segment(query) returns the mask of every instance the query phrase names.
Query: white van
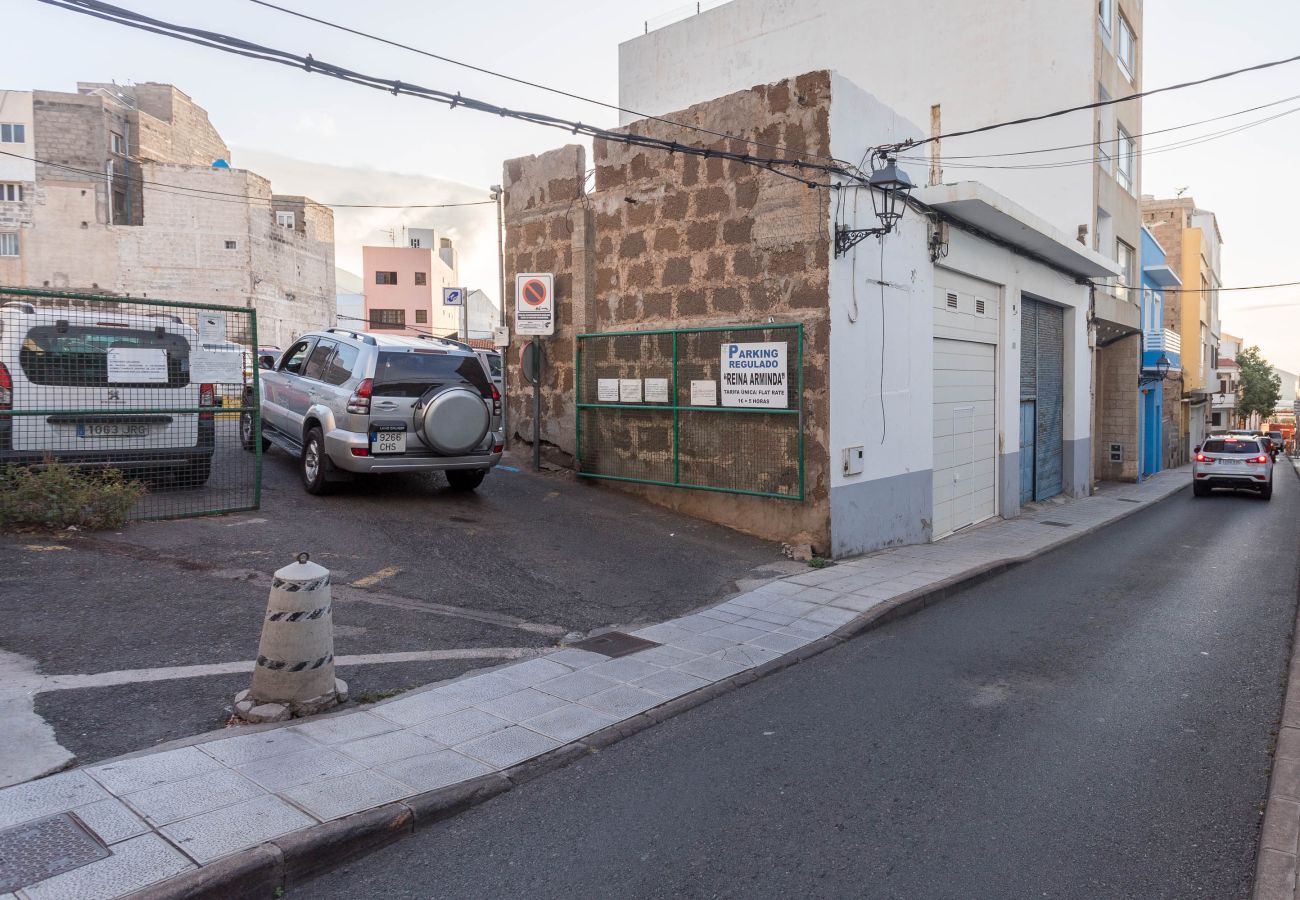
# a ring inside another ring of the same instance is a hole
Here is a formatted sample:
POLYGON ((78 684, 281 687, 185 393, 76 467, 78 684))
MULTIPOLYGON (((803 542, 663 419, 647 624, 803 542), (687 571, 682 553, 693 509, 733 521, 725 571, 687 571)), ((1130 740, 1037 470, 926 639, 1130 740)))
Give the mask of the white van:
POLYGON ((88 308, 51 308, 20 301, 0 304, 0 410, 15 413, 0 416, 0 464, 40 464, 48 458, 78 466, 111 467, 150 474, 173 473, 181 487, 198 487, 208 481, 214 449, 215 416, 201 408, 217 406, 215 385, 190 382, 190 350, 198 344, 196 331, 171 314, 118 313, 88 308))

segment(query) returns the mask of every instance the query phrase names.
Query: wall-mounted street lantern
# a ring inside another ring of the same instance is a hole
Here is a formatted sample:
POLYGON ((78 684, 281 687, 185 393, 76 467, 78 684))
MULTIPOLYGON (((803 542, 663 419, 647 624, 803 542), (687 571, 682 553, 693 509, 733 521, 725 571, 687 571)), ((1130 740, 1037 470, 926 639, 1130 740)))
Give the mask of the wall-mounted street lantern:
POLYGON ((899 168, 895 159, 888 157, 884 166, 873 171, 868 181, 874 213, 881 224, 879 228, 851 229, 841 225, 836 227, 835 256, 841 256, 859 242, 869 236, 883 236, 891 232, 906 209, 910 193, 914 186, 906 172, 899 168))
POLYGON ((1167 379, 1171 367, 1171 363, 1167 356, 1162 353, 1156 362, 1155 367, 1156 371, 1154 375, 1146 375, 1141 377, 1140 384, 1149 384, 1162 382, 1167 379))

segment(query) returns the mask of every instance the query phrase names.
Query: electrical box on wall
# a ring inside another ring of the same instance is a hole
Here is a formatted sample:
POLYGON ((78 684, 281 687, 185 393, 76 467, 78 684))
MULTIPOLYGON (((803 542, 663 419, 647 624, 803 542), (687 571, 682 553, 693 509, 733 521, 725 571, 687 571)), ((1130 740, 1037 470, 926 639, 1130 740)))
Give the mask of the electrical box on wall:
POLYGON ((1111 462, 1123 462, 1123 445, 1119 443, 1111 443, 1109 446, 1109 456, 1111 462))
POLYGON ((843 449, 843 474, 848 475, 859 475, 863 473, 864 453, 864 448, 860 445, 843 449))

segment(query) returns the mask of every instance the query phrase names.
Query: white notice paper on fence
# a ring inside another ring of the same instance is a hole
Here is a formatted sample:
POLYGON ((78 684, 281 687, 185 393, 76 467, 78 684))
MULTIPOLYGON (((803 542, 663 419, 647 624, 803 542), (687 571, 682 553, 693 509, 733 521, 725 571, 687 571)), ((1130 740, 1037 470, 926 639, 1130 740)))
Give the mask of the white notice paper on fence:
POLYGON ((238 351, 192 350, 190 354, 190 379, 192 383, 233 384, 241 383, 243 378, 242 354, 238 351))
POLYGON ((692 380, 691 385, 691 406, 717 406, 717 382, 712 380, 692 380))
POLYGON ((667 403, 669 400, 669 379, 663 378, 647 378, 645 381, 645 402, 652 403, 667 403))
POLYGON ((721 346, 721 374, 722 406, 734 407, 787 408, 788 402, 787 344, 783 342, 765 342, 761 343, 726 343, 721 346))
POLYGON ((210 312, 200 314, 198 318, 198 338, 200 344, 217 344, 226 342, 226 313, 210 312))
POLYGON ((153 383, 166 384, 168 380, 167 359, 166 351, 162 349, 124 348, 110 348, 107 353, 107 379, 109 384, 130 384, 153 383))
POLYGON ((598 394, 597 398, 599 402, 618 402, 619 398, 619 379, 598 379, 598 394))
POLYGON ((619 379, 619 401, 622 403, 642 403, 642 383, 641 379, 619 379))

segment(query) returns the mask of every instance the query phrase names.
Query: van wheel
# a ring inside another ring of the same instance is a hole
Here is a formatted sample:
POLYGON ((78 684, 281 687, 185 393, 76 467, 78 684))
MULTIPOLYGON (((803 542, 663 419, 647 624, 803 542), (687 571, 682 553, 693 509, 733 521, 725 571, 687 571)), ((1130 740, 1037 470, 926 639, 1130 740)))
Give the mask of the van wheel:
MULTIPOLYGON (((240 431, 241 443, 244 449, 250 452, 254 452, 254 431, 252 417, 252 413, 242 413, 240 417, 240 431)), ((271 442, 263 436, 261 440, 262 452, 264 453, 269 449, 271 442)))
POLYGON ((1193 492, 1195 497, 1204 497, 1210 495, 1210 490, 1209 486, 1203 483, 1195 482, 1193 484, 1193 492))
POLYGON ((300 469, 305 489, 311 494, 318 495, 327 493, 329 489, 326 473, 329 462, 324 450, 322 430, 318 427, 311 427, 305 438, 300 463, 300 469))
POLYGON ((483 481, 487 473, 483 468, 476 470, 449 470, 445 473, 450 486, 454 491, 471 491, 477 488, 483 481))

